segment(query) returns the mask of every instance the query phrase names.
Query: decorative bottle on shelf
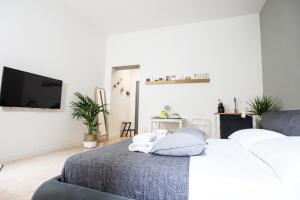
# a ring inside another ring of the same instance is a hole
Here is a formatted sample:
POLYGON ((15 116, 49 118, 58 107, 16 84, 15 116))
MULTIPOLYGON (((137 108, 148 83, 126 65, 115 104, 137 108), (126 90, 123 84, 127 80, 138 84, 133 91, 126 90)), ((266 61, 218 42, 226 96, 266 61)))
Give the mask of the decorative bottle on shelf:
POLYGON ((234 105, 235 103, 234 113, 238 113, 237 106, 237 100, 235 96, 234 98, 234 105))
POLYGON ((219 98, 218 111, 218 113, 224 113, 225 111, 225 109, 223 104, 219 98))

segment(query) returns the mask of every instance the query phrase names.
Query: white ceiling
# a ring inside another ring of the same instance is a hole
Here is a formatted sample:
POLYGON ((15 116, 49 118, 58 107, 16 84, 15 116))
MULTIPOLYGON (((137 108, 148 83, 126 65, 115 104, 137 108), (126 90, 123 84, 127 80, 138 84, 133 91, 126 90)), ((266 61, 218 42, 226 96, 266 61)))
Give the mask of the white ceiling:
POLYGON ((204 20, 215 19, 259 13, 263 6, 266 0, 64 0, 67 4, 76 10, 83 17, 84 17, 98 27, 103 32, 107 34, 112 34, 157 28, 174 25, 198 22, 204 20))

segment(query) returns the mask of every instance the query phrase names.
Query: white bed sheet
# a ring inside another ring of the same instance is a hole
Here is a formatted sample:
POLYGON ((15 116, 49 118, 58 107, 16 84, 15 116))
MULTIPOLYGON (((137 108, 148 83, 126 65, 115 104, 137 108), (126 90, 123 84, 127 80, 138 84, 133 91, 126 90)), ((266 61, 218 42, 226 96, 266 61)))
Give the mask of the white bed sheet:
POLYGON ((229 140, 225 140, 209 139, 207 147, 204 155, 196 156, 190 158, 189 190, 189 199, 192 200, 269 200, 300 200, 300 194, 292 187, 281 183, 270 167, 261 160, 246 150, 242 148, 237 144, 229 140))

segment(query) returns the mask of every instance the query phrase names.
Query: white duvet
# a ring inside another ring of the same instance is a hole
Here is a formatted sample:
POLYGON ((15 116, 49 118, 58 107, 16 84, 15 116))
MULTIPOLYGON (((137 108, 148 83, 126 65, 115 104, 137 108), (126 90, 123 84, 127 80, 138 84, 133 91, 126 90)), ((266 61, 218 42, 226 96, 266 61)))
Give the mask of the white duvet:
POLYGON ((300 200, 300 193, 291 185, 282 183, 278 178, 270 166, 269 166, 260 159, 234 142, 229 140, 219 140, 209 139, 207 148, 204 155, 196 156, 190 158, 189 190, 189 199, 192 200, 300 200))

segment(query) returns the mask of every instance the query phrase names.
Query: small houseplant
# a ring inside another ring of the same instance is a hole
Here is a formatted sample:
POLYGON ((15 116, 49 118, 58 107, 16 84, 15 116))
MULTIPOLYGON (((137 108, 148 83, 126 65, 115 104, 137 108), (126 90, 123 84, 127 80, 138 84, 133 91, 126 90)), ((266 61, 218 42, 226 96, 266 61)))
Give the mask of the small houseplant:
POLYGON ((250 109, 249 112, 254 115, 252 116, 256 119, 256 123, 257 127, 262 128, 261 118, 263 113, 265 113, 271 111, 278 111, 279 109, 279 105, 278 101, 273 98, 269 96, 264 96, 260 97, 256 96, 252 101, 251 99, 248 103, 249 107, 250 105, 250 109))
POLYGON ((85 135, 83 143, 84 147, 89 148, 91 148, 96 147, 97 143, 97 128, 99 124, 98 119, 97 121, 97 116, 100 112, 104 112, 104 107, 99 105, 88 96, 83 95, 78 92, 74 93, 76 97, 76 100, 71 102, 71 106, 73 110, 73 111, 72 115, 74 119, 78 119, 78 120, 82 119, 84 124, 87 126, 87 131, 85 135))

